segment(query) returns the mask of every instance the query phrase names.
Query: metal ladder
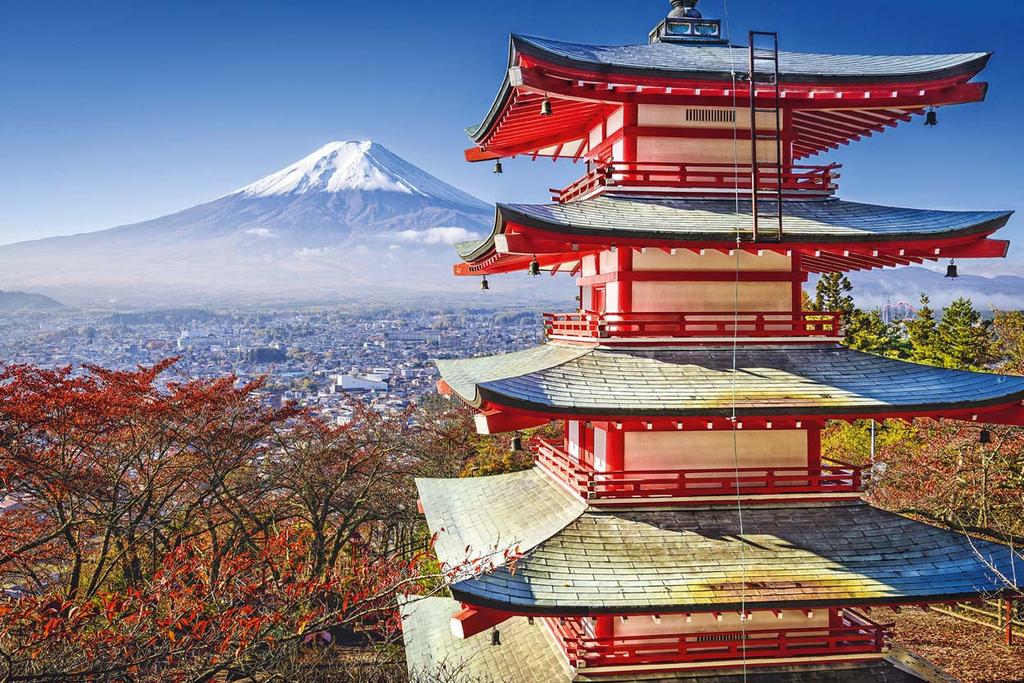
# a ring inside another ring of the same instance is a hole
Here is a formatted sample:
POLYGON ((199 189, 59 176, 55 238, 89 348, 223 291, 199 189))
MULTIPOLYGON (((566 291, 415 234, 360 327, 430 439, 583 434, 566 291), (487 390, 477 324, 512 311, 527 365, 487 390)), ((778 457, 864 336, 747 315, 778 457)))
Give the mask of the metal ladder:
POLYGON ((781 101, 781 89, 779 73, 778 32, 749 31, 749 98, 750 104, 752 191, 751 196, 753 241, 781 241, 783 234, 783 155, 781 101), (758 142, 773 141, 775 145, 775 159, 774 168, 762 168, 759 156, 758 142), (758 106, 758 86, 769 86, 770 100, 774 106, 758 106), (774 114, 774 129, 758 129, 758 114, 774 114), (774 185, 764 183, 774 174, 774 185))

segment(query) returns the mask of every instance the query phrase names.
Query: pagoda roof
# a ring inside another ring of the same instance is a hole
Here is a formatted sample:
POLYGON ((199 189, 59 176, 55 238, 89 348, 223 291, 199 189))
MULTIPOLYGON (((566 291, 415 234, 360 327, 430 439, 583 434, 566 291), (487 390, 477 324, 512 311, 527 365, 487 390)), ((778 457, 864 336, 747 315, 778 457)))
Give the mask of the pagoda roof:
POLYGON ((762 667, 743 673, 733 668, 675 672, 635 672, 625 675, 605 673, 590 677, 584 668, 573 677, 547 630, 539 624, 530 625, 526 617, 513 617, 500 624, 501 647, 492 646, 490 632, 486 631, 464 639, 455 638, 450 631, 449 618, 461 608, 458 602, 446 598, 434 597, 408 600, 402 605, 403 635, 408 669, 412 680, 443 680, 453 675, 468 681, 499 681, 506 683, 566 682, 573 680, 582 683, 589 681, 648 683, 820 683, 827 680, 831 683, 916 683, 922 679, 899 668, 890 660, 762 667))
MULTIPOLYGON (((548 63, 607 73, 708 80, 731 81, 734 73, 746 70, 749 57, 747 46, 684 45, 664 43, 606 46, 566 42, 531 36, 513 35, 511 39, 514 53, 532 56, 548 63)), ((824 84, 829 83, 895 83, 925 80, 935 80, 975 74, 983 70, 993 54, 989 52, 919 55, 846 55, 779 51, 780 77, 784 83, 824 84)))
POLYGON ((471 359, 436 361, 444 380, 463 400, 477 408, 496 406, 549 415, 602 417, 613 421, 619 416, 719 417, 732 415, 734 405, 738 416, 808 415, 845 416, 888 414, 931 415, 946 410, 968 411, 993 406, 1019 406, 1024 397, 1024 377, 944 369, 864 353, 840 346, 738 346, 733 370, 733 345, 702 346, 681 348, 615 348, 551 342, 524 351, 471 359))
MULTIPOLYGON (((498 501, 497 488, 508 477, 509 487, 504 495, 518 503, 512 506, 468 505, 460 502, 475 480, 434 481, 419 490, 428 525, 441 537, 498 539, 493 529, 504 528, 511 538, 535 540, 516 544, 522 554, 512 565, 491 569, 452 583, 452 597, 466 603, 518 613, 572 615, 795 608, 836 605, 910 604, 961 600, 1007 590, 1002 577, 1019 576, 1024 562, 1011 548, 921 523, 859 502, 746 506, 740 519, 734 507, 613 510, 588 509, 544 541, 535 541, 548 533, 551 511, 537 518, 527 500, 553 500, 558 484, 536 468, 529 473, 488 478, 486 497, 498 501)), ((450 565, 460 563, 458 555, 442 549, 440 559, 450 565)), ((566 502, 565 517, 577 514, 566 502)))
MULTIPOLYGON (((603 245, 633 240, 637 244, 679 245, 734 244, 737 230, 748 232, 752 221, 750 200, 662 198, 607 195, 561 204, 498 204, 493 233, 483 240, 455 245, 461 259, 475 266, 492 257, 510 263, 520 257, 520 249, 503 236, 522 233, 528 238, 522 248, 527 259, 550 252, 578 259, 579 253, 570 253, 574 243, 577 252, 603 245), (496 242, 501 242, 503 253, 496 253, 496 242)), ((1007 223, 1013 211, 945 211, 882 206, 834 199, 785 200, 782 245, 809 245, 804 252, 806 269, 836 270, 835 258, 848 269, 903 264, 936 258, 974 255, 971 249, 986 248, 985 256, 1004 256, 1009 243, 985 239, 1007 223), (851 261, 843 246, 858 247, 868 251, 851 261), (835 245, 832 256, 820 253, 831 245, 835 245)), ((775 213, 774 202, 762 202, 761 212, 775 213)))
MULTIPOLYGON (((664 43, 617 46, 599 46, 512 35, 507 73, 483 122, 466 130, 478 147, 466 152, 471 161, 527 153, 574 156, 589 121, 624 103, 683 104, 690 106, 735 106, 734 96, 748 97, 747 85, 733 77, 748 70, 748 48, 739 46, 687 45, 664 43), (555 114, 542 124, 535 111, 544 97, 555 101, 555 114), (511 131, 501 131, 503 121, 511 131)), ((892 127, 929 107, 980 101, 985 97, 987 85, 969 82, 987 65, 992 53, 985 52, 931 55, 839 55, 781 51, 780 78, 789 107, 811 110, 843 110, 845 115, 835 122, 838 139, 824 146, 814 141, 809 128, 796 121, 796 131, 801 134, 799 159, 871 133, 879 123, 892 127), (851 120, 862 123, 854 133, 849 130, 851 120)))

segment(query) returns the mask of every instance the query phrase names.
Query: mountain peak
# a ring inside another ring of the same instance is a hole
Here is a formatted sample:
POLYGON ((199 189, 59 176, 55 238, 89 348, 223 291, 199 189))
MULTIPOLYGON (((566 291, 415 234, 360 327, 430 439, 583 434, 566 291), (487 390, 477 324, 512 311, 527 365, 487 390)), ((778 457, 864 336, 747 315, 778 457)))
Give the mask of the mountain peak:
POLYGON ((435 198, 461 205, 478 207, 481 202, 400 158, 382 145, 371 140, 331 141, 307 156, 283 169, 265 177, 232 193, 249 197, 271 197, 317 193, 336 193, 352 191, 367 192, 390 192, 435 198))

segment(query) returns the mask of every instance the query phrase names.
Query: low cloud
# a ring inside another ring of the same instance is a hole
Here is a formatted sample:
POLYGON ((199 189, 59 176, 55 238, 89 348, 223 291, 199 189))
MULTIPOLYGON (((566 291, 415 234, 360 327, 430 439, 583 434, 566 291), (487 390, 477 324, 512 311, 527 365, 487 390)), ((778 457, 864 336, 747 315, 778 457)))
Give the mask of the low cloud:
POLYGON ((251 228, 244 231, 245 234, 263 238, 267 238, 276 237, 276 234, 268 228, 251 228))
POLYGON ((400 241, 430 245, 451 244, 480 238, 478 234, 459 227, 437 227, 424 230, 407 230, 397 233, 397 237, 400 241))

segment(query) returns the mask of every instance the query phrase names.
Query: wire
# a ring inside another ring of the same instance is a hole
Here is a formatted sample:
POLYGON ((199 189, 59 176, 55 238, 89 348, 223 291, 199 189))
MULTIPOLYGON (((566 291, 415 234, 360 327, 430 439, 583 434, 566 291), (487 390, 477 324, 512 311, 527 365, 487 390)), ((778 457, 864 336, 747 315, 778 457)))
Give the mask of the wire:
MULTIPOLYGON (((734 60, 734 47, 728 45, 732 86, 733 124, 734 199, 734 208, 736 220, 736 274, 734 288, 734 321, 732 352, 731 403, 731 415, 736 503, 739 538, 741 577, 740 596, 741 600, 740 623, 743 682, 747 682, 747 652, 746 647, 747 633, 746 606, 747 568, 746 561, 744 513, 741 491, 738 437, 738 365, 740 289, 742 260, 740 221, 740 200, 738 140, 738 114, 737 75, 734 60)), ((728 0, 723 0, 726 35, 732 35, 728 7, 728 0)), ((756 202, 756 187, 752 186, 751 200, 756 202)), ((751 72, 750 79, 755 76, 751 72)))

